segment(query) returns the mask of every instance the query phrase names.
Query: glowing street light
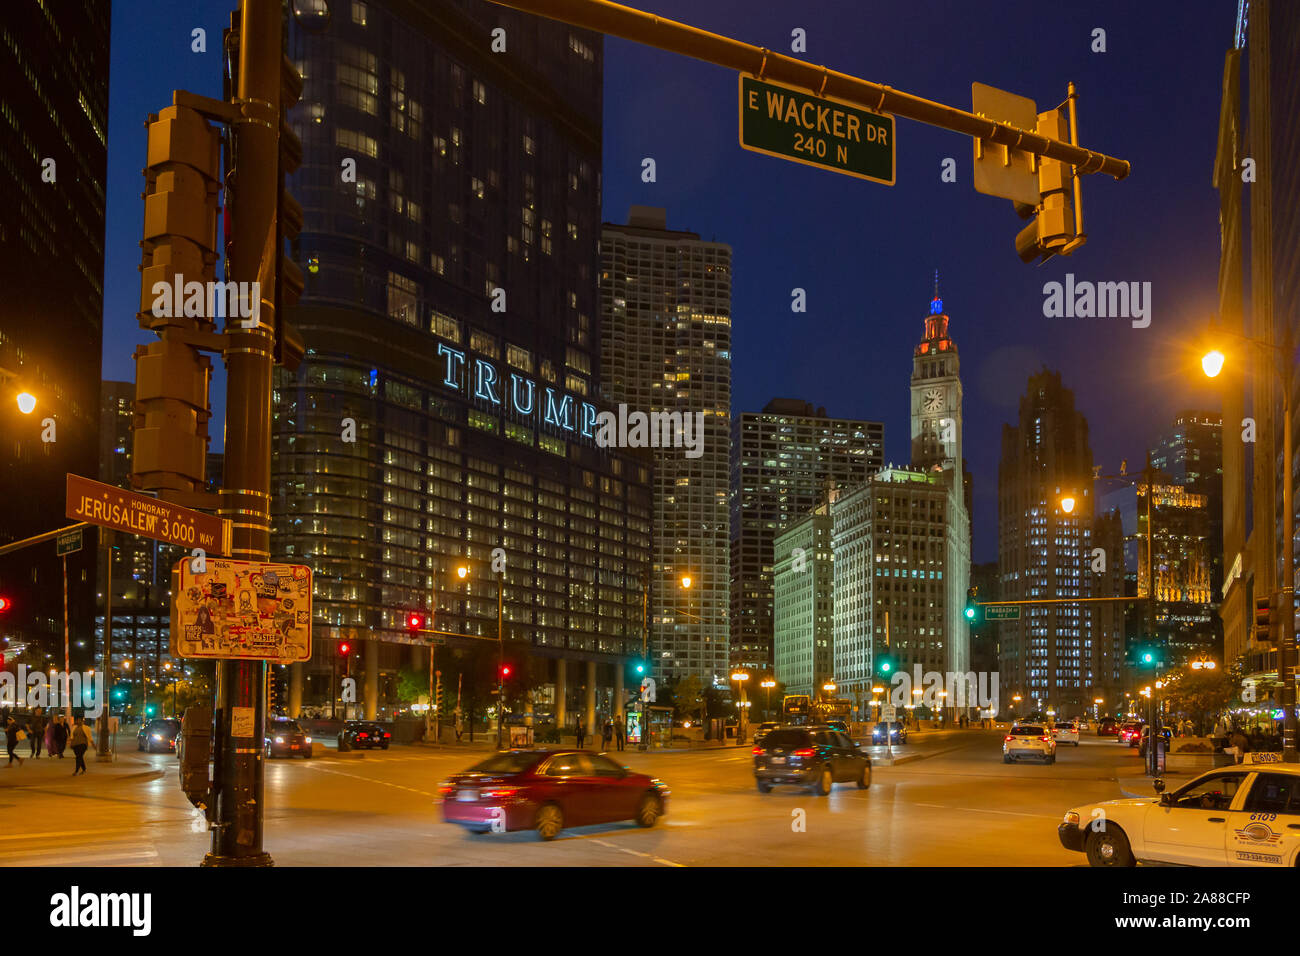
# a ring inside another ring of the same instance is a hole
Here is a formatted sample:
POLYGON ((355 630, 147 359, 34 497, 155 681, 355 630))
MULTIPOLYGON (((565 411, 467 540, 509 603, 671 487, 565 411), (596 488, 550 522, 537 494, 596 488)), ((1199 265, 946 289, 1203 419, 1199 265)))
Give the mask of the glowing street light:
POLYGON ((1201 364, 1206 377, 1215 378, 1220 374, 1225 363, 1225 356, 1220 350, 1211 350, 1202 357, 1201 364))
POLYGON ((687 576, 682 576, 681 580, 681 584, 682 588, 686 589, 690 589, 692 586, 692 581, 691 577, 687 576))
POLYGON ((28 392, 24 391, 17 395, 17 404, 21 413, 25 415, 31 414, 35 409, 37 402, 36 397, 28 392))
POLYGON ((1075 507, 1076 501, 1074 497, 1070 496, 1066 496, 1060 499, 1060 505, 1063 512, 1067 514, 1071 514, 1075 507))

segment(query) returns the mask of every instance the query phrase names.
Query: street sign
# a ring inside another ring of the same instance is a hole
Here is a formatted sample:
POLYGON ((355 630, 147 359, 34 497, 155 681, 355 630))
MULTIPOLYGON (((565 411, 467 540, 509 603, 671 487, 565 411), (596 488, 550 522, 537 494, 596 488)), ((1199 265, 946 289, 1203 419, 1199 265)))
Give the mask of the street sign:
MULTIPOLYGON (((1041 200, 1036 163, 1033 154, 974 137, 974 187, 979 192, 1008 199, 1028 205, 1038 205, 1041 200)), ((979 83, 972 83, 972 112, 1023 130, 1036 131, 1038 122, 1038 112, 1034 100, 979 83)))
POLYGON ((83 546, 83 528, 77 528, 61 533, 56 538, 56 556, 61 556, 81 550, 83 546))
POLYGON ((883 705, 881 709, 881 721, 891 722, 896 720, 896 706, 891 703, 883 705))
POLYGON ((170 637, 171 652, 175 657, 209 659, 261 659, 281 663, 305 661, 311 657, 312 572, 307 566, 207 558, 202 573, 196 573, 190 558, 182 558, 172 570, 172 595, 170 637))
POLYGON ((68 473, 66 491, 66 516, 73 519, 190 548, 202 548, 208 555, 230 553, 230 521, 180 506, 152 497, 68 473))
POLYGON ((986 620, 1019 620, 1021 615, 1020 612, 1020 606, 1016 605, 1000 604, 985 604, 983 608, 986 620))
POLYGON ((895 118, 891 115, 873 112, 840 100, 741 74, 739 78, 739 144, 745 149, 892 186, 896 176, 895 118))

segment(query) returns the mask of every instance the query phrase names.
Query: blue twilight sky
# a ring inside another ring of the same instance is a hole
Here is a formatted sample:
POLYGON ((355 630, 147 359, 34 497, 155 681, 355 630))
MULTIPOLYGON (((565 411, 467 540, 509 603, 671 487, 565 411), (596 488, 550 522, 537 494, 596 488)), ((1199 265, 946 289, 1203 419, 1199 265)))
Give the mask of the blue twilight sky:
MULTIPOLYGON (((1022 225, 1007 201, 975 193, 971 183, 972 145, 966 137, 902 119, 897 122, 897 184, 891 188, 747 152, 737 145, 737 79, 728 70, 611 38, 605 47, 604 219, 623 223, 630 203, 665 206, 670 228, 689 229, 733 247, 733 412, 757 410, 773 396, 804 398, 838 416, 884 420, 887 460, 903 464, 909 458, 908 379, 936 269, 962 363, 966 454, 975 482, 975 558, 996 558, 996 491, 1001 425, 1014 420, 1028 373, 1044 366, 1060 370, 1089 421, 1095 462, 1115 471, 1122 457, 1137 461, 1180 407, 1219 407, 1196 375, 1191 340, 1215 311, 1218 253, 1217 197, 1211 182, 1224 54, 1231 44, 1236 4, 1230 0, 1142 3, 1108 0, 1072 5, 1019 0, 984 3, 925 0, 887 4, 821 0, 635 0, 634 6, 785 53, 794 27, 807 31, 807 60, 968 110, 972 80, 1031 97, 1042 110, 1063 101, 1068 80, 1077 83, 1082 144, 1131 161, 1134 172, 1122 183, 1096 174, 1083 183, 1088 244, 1071 257, 1027 267, 1014 255, 1013 240, 1022 225), (1045 319, 1043 283, 1063 281, 1067 271, 1080 280, 1151 282, 1151 327, 1136 330, 1124 319, 1045 319), (791 313, 791 289, 807 290, 807 313, 791 313), (657 183, 640 182, 642 158, 656 159, 657 183), (945 157, 957 160, 957 183, 940 181, 945 157), (1096 28, 1105 29, 1106 53, 1091 52, 1096 28)), ((169 103, 172 87, 220 96, 220 36, 233 0, 177 0, 169 17, 141 0, 115 0, 113 16, 104 377, 132 379, 134 344, 148 338, 135 327, 145 114, 169 103), (190 52, 190 31, 207 29, 208 54, 190 52)))

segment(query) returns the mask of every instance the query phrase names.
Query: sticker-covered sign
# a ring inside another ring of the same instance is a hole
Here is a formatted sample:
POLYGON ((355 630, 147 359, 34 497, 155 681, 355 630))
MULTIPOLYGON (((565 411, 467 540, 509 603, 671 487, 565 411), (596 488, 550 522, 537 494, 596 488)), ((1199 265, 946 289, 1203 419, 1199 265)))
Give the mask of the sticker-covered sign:
POLYGON ((172 571, 173 593, 171 612, 171 653, 176 657, 210 659, 261 659, 283 663, 306 661, 311 657, 311 570, 306 566, 254 561, 236 561, 208 557, 201 573, 196 573, 190 558, 181 559, 172 571))

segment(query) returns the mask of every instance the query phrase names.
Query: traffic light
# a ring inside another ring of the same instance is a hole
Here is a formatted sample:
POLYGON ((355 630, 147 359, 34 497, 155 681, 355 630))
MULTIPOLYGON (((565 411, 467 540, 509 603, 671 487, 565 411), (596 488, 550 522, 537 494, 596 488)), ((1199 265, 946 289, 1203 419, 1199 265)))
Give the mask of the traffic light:
POLYGON ((151 491, 201 492, 205 488, 211 360, 181 337, 187 334, 214 332, 214 312, 233 303, 216 285, 217 221, 220 180, 218 131, 194 108, 174 104, 149 117, 141 273, 139 325, 158 334, 159 339, 135 349, 136 373, 131 479, 135 487, 151 491))
POLYGON ((0 614, 9 611, 12 607, 12 601, 8 598, 0 595, 0 614))
POLYGON ((351 648, 347 642, 342 642, 339 646, 339 655, 343 657, 347 657, 351 648))
POLYGON ((409 612, 406 619, 408 631, 414 633, 423 629, 425 620, 423 614, 416 612, 409 612))
POLYGON ((1253 635, 1256 641, 1267 643, 1275 640, 1272 630, 1271 609, 1271 596, 1256 598, 1255 623, 1253 635))
POLYGON ((889 654, 877 656, 875 664, 875 671, 876 675, 882 678, 889 678, 897 667, 897 661, 889 654))
POLYGON ((964 611, 964 615, 967 621, 973 624, 982 622, 984 616, 982 607, 977 602, 978 587, 972 587, 967 589, 967 597, 964 611))
POLYGON ((500 668, 500 675, 502 680, 508 679, 512 673, 512 667, 508 664, 503 664, 500 668))
MULTIPOLYGON (((1021 260, 1027 263, 1039 257, 1043 261, 1057 254, 1069 255, 1086 240, 1086 236, 1078 235, 1074 202, 1074 172, 1071 165, 1039 155, 1037 159, 1040 200, 1036 206, 1015 203, 1016 212, 1023 218, 1033 220, 1016 236, 1015 247, 1021 260)), ((1059 108, 1038 114, 1037 133, 1062 142, 1070 142, 1067 119, 1059 108)))

